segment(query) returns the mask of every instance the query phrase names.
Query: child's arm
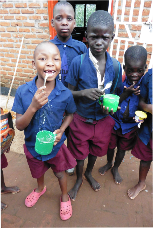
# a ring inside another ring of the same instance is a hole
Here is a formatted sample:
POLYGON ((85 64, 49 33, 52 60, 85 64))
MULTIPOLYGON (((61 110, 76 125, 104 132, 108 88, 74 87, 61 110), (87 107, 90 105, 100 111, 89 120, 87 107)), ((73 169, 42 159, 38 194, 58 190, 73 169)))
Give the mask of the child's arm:
POLYGON ((32 118, 37 110, 39 109, 48 102, 48 97, 44 89, 45 89, 45 86, 41 87, 36 91, 36 92, 34 96, 30 105, 26 111, 23 115, 21 114, 16 114, 16 125, 17 129, 22 131, 23 130, 28 126, 32 118))
POLYGON ((139 103, 140 110, 141 109, 144 111, 148 112, 152 114, 152 107, 153 109, 152 104, 148 104, 144 102, 144 98, 141 97, 139 103))
POLYGON ((73 95, 74 99, 78 99, 79 98, 84 97, 88 98, 92 100, 98 100, 100 96, 104 94, 105 93, 101 91, 101 90, 97 88, 83 89, 85 90, 76 91, 76 87, 70 84, 68 84, 68 87, 71 91, 73 95))
POLYGON ((73 114, 66 114, 66 115, 62 124, 60 128, 60 129, 55 130, 54 133, 57 134, 56 139, 54 143, 54 146, 59 142, 65 130, 69 125, 71 122, 73 118, 73 114))
POLYGON ((140 86, 138 86, 135 90, 134 85, 134 84, 129 87, 124 86, 124 88, 123 92, 120 96, 120 97, 119 103, 123 103, 121 102, 126 99, 128 97, 133 93, 138 96, 139 94, 140 96, 140 86))

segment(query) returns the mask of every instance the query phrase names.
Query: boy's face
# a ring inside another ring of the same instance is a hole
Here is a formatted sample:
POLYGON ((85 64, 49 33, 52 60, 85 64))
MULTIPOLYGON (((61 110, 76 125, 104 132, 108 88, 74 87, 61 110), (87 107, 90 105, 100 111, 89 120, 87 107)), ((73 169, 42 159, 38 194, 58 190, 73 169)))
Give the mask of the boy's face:
POLYGON ((52 27, 54 27, 57 33, 58 38, 62 41, 67 41, 70 37, 73 30, 75 26, 74 12, 72 7, 68 6, 64 6, 60 5, 58 7, 57 5, 54 11, 54 19, 52 19, 52 27))
POLYGON ((124 66, 123 66, 125 73, 131 84, 136 84, 141 78, 144 74, 147 67, 146 62, 142 61, 143 60, 135 61, 131 60, 129 61, 130 60, 126 61, 124 66))
POLYGON ((108 26, 96 25, 98 26, 92 27, 90 25, 87 31, 87 38, 90 49, 92 53, 96 58, 97 55, 97 57, 101 55, 106 52, 106 51, 114 37, 114 35, 112 29, 108 26))
POLYGON ((58 49, 54 44, 50 43, 51 44, 45 43, 47 44, 43 44, 38 47, 35 52, 34 61, 32 61, 33 67, 35 69, 37 69, 38 78, 44 81, 44 79, 47 73, 49 75, 46 82, 53 81, 59 73, 61 68, 61 62, 60 53, 58 49))

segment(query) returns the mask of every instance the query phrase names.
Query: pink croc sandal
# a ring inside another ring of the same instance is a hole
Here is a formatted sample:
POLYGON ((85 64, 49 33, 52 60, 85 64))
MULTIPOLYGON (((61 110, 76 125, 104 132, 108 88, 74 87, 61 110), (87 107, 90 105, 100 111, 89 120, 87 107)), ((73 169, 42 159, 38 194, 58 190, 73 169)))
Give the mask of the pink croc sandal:
POLYGON ((69 196, 69 200, 66 202, 62 202, 60 197, 60 218, 63 220, 68 220, 72 215, 72 207, 70 198, 69 196))
POLYGON ((46 191, 46 185, 43 190, 41 190, 43 191, 38 193, 34 191, 36 190, 36 188, 26 197, 25 201, 25 205, 28 207, 33 207, 36 203, 42 194, 43 195, 46 191))

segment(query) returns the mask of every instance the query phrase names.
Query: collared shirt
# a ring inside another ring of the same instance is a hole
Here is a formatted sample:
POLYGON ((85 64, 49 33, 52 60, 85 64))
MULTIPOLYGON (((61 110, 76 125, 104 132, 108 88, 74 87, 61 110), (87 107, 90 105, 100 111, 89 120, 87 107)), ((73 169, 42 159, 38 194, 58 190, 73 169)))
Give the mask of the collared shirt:
MULTIPOLYGON (((149 69, 147 73, 145 75, 142 81, 142 83, 140 87, 140 95, 144 98, 146 103, 148 104, 152 104, 152 71, 153 69, 149 69)), ((147 119, 144 120, 144 123, 142 123, 140 128, 138 130, 138 135, 142 142, 146 145, 148 144, 152 135, 152 115, 151 113, 147 113, 147 119)))
MULTIPOLYGON (((122 134, 125 134, 129 132, 135 128, 138 125, 133 118, 135 116, 135 112, 138 108, 139 100, 139 96, 136 95, 132 93, 130 96, 129 96, 118 105, 122 108, 113 114, 115 115, 111 116, 113 117, 115 121, 115 124, 114 129, 116 130, 120 128, 122 129, 122 134), (128 118, 124 119, 123 120, 123 115, 128 105, 129 105, 129 114, 128 118)), ((121 95, 123 93, 124 87, 125 85, 127 88, 131 86, 131 84, 128 79, 127 76, 124 81, 122 87, 117 90, 117 95, 121 95)), ((134 86, 134 88, 137 88, 141 83, 143 76, 134 86)))
MULTIPOLYGON (((77 86, 78 91, 86 89, 94 88, 98 88, 98 85, 97 72, 93 64, 93 63, 89 57, 89 49, 87 53, 88 54, 86 54, 82 63, 81 65, 81 56, 78 56, 74 58, 70 67, 68 75, 66 79, 67 82, 72 85, 76 87, 77 86)), ((76 103, 77 109, 77 113, 81 116, 89 119, 98 120, 103 118, 107 116, 102 113, 101 108, 99 104, 99 101, 94 101, 85 97, 80 97, 82 98, 77 99, 76 103)), ((104 86, 109 82, 114 80, 115 78, 115 73, 112 60, 109 54, 106 51, 106 59, 107 57, 105 68, 105 75, 104 86)), ((121 65, 120 67, 120 76, 118 82, 117 87, 120 87, 122 83, 122 74, 121 65)), ((106 94, 110 94, 110 88, 106 90, 105 91, 106 94)))
POLYGON ((89 50, 89 57, 93 63, 95 68, 96 68, 98 81, 98 87, 99 89, 103 89, 104 87, 104 80, 105 74, 102 81, 101 80, 101 74, 99 70, 98 60, 93 56, 90 50, 90 47, 89 50))
MULTIPOLYGON (((63 133, 61 140, 57 144, 57 145, 53 147, 52 153, 48 155, 40 155, 36 152, 34 146, 35 148, 36 135, 39 131, 43 130, 47 130, 53 132, 61 127, 64 112, 65 113, 74 113, 76 110, 76 106, 71 91, 64 86, 57 78, 56 80, 56 85, 48 97, 48 102, 40 109, 35 113, 31 121, 28 126, 24 129, 25 139, 25 143, 30 153, 36 158, 43 161, 48 160, 54 157, 57 153, 61 146, 64 142, 66 138, 65 133, 63 133)), ((23 85, 19 86, 19 87, 16 92, 14 103, 12 109, 14 111, 19 114, 24 114, 30 105, 32 101, 34 95, 37 90, 37 87, 35 82, 37 77, 36 76, 33 80, 23 85)))
POLYGON ((61 67, 61 71, 59 75, 59 79, 61 79, 63 83, 67 88, 69 86, 65 80, 67 76, 70 65, 74 57, 75 57, 82 54, 87 52, 87 48, 85 44, 83 42, 73 39, 72 40, 72 35, 66 43, 63 43, 63 42, 59 40, 57 36, 54 36, 56 37, 52 40, 49 41, 53 43, 59 48, 57 49, 59 49, 62 62, 61 67), (62 79, 61 77, 62 75, 62 79))

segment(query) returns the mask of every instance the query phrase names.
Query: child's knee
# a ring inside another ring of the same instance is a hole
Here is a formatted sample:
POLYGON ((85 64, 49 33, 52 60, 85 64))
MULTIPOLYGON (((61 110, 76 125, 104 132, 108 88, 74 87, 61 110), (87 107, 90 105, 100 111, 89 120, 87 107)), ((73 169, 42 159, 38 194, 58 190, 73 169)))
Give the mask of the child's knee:
POLYGON ((58 179, 62 179, 64 177, 64 173, 62 172, 54 172, 54 174, 58 179))

